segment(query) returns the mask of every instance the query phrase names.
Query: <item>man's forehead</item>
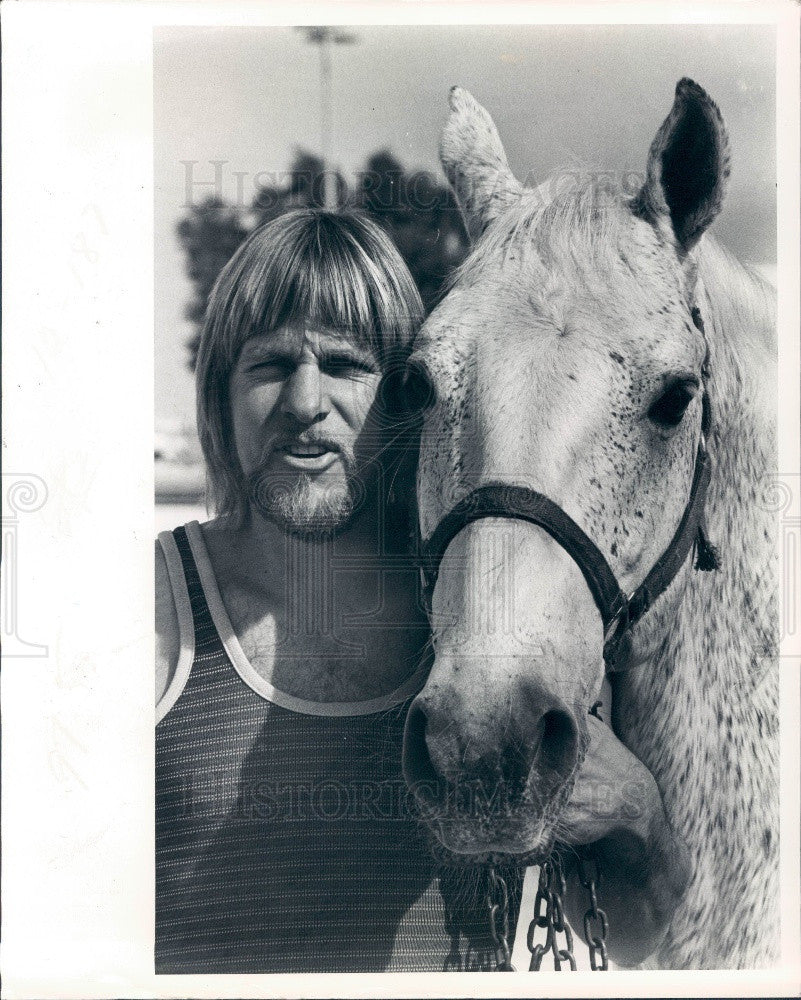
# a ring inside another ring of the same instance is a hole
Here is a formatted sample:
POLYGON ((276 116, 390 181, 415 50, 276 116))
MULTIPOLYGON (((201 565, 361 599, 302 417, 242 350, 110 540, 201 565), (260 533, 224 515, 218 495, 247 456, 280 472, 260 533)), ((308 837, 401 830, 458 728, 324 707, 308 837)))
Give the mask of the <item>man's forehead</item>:
POLYGON ((348 329, 323 328, 307 325, 291 325, 278 328, 269 332, 254 334, 243 343, 241 354, 257 353, 264 350, 298 352, 306 345, 315 352, 321 354, 344 349, 358 357, 375 361, 374 352, 365 344, 359 342, 353 332, 348 329))

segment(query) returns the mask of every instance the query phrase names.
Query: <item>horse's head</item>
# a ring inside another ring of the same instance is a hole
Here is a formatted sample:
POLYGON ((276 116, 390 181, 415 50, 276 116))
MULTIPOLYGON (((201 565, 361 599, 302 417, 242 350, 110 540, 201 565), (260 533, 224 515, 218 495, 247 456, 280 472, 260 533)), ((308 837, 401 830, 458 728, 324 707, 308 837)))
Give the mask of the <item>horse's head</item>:
MULTIPOLYGON (((442 140, 442 160, 476 244, 450 292, 423 327, 410 360, 411 389, 424 404, 418 490, 422 539, 428 539, 452 507, 488 482, 523 486, 549 498, 591 538, 626 593, 634 592, 669 545, 687 507, 701 432, 705 340, 694 319, 697 243, 720 209, 728 168, 727 139, 718 109, 701 88, 685 79, 678 84, 673 108, 650 146, 645 177, 634 187, 573 173, 527 190, 512 177, 498 134, 487 112, 466 92, 455 87, 442 140)), ((523 520, 482 517, 457 532, 444 551, 430 605, 436 658, 428 680, 409 713, 404 754, 407 777, 420 791, 438 836, 450 850, 465 855, 543 854, 564 831, 566 805, 589 744, 588 715, 604 680, 604 630, 597 602, 576 559, 543 528, 523 520)), ((648 660, 681 596, 689 559, 651 612, 626 638, 625 665, 648 660)))

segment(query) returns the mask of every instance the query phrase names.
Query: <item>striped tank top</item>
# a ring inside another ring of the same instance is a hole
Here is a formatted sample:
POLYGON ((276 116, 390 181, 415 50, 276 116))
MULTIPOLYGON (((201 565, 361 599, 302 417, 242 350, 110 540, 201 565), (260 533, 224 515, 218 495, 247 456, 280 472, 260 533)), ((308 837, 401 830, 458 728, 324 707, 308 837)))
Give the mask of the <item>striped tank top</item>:
MULTIPOLYGON (((268 684, 247 661, 232 629, 216 583, 198 523, 160 534, 180 624, 181 650, 178 666, 156 713, 156 971, 160 973, 222 973, 416 971, 473 971, 494 969, 483 871, 447 866, 415 817, 401 771, 401 740, 407 706, 425 678, 416 675, 386 698, 351 704, 313 703, 285 695, 268 684)), ((504 871, 510 890, 511 935, 520 902, 522 871, 504 871)))

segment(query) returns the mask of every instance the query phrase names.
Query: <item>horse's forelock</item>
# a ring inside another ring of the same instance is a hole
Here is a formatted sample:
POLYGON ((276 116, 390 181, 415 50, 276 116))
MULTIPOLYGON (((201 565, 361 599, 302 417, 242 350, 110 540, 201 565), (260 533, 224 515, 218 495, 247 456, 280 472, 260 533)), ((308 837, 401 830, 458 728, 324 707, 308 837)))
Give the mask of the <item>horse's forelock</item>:
POLYGON ((554 251, 579 263, 585 261, 590 266, 613 262, 626 236, 630 215, 627 203, 628 197, 621 184, 610 177, 582 176, 576 173, 557 173, 536 188, 529 190, 490 225, 476 243, 471 253, 454 275, 451 285, 471 284, 489 268, 506 267, 514 257, 525 268, 546 268, 549 256, 554 251))

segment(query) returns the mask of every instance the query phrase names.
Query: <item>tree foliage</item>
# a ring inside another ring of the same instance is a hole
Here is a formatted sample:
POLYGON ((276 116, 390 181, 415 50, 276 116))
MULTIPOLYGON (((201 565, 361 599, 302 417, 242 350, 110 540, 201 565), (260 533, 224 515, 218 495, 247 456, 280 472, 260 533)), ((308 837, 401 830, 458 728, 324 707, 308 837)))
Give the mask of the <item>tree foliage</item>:
MULTIPOLYGON (((450 188, 425 171, 408 173, 389 150, 381 150, 370 156, 352 191, 340 174, 336 174, 335 187, 338 205, 360 209, 386 229, 396 244, 417 285, 428 313, 442 297, 450 272, 464 259, 468 244, 461 217, 450 188)), ((298 150, 287 173, 274 184, 259 186, 249 206, 235 206, 213 196, 191 206, 176 228, 185 255, 187 271, 194 293, 184 312, 195 329, 187 344, 190 368, 194 368, 200 332, 210 292, 219 273, 246 236, 257 227, 294 208, 324 205, 323 161, 309 152, 298 150)))

